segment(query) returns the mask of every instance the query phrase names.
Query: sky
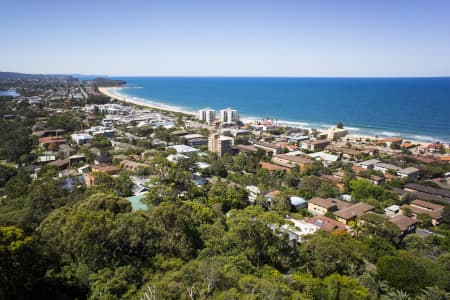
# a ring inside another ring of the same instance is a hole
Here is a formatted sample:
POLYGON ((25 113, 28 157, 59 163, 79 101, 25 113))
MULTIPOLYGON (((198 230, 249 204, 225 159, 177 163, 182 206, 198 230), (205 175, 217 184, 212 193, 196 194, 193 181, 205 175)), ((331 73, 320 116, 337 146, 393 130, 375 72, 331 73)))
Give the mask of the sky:
POLYGON ((117 76, 346 76, 450 76, 450 0, 270 0, 226 0, 158 0, 82 0, 72 1, 50 0, 0 0, 0 71, 9 71, 30 73, 91 74, 117 76))

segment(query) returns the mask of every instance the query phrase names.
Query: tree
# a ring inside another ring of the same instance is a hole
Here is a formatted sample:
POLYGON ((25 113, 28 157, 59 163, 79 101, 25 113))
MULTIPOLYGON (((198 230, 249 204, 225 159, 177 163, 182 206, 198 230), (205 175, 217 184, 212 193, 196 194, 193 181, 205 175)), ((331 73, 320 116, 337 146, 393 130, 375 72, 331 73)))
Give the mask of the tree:
POLYGON ((357 251, 355 243, 348 237, 346 236, 331 235, 327 233, 315 234, 301 246, 305 256, 304 258, 305 264, 312 272, 316 277, 325 277, 335 273, 346 275, 354 275, 362 272, 363 265, 363 261, 359 251, 357 251))
POLYGON ((325 278, 324 282, 327 287, 328 295, 328 299, 346 299, 351 300, 370 299, 370 295, 368 289, 361 285, 357 279, 351 278, 346 276, 342 276, 338 274, 333 274, 326 278, 325 278))
POLYGON ((32 237, 25 235, 24 231, 16 227, 10 226, 0 228, 0 299, 18 299, 30 297, 28 294, 31 290, 32 286, 37 279, 37 269, 40 264, 40 258, 38 254, 34 252, 32 244, 32 237))
POLYGON ((221 160, 220 158, 216 158, 212 160, 210 165, 209 168, 210 174, 216 176, 223 177, 223 178, 227 176, 228 172, 224 164, 221 160))
POLYGON ((365 180, 351 180, 349 185, 350 187, 352 196, 356 199, 365 202, 371 202, 379 206, 383 203, 389 201, 393 201, 393 202, 397 201, 397 197, 395 193, 386 190, 382 187, 365 180))
POLYGON ((442 222, 445 224, 450 225, 450 206, 446 206, 444 209, 442 217, 442 222))
POLYGON ((20 162, 20 156, 30 153, 32 146, 32 141, 30 137, 30 129, 22 124, 16 121, 12 121, 0 119, 0 142, 0 159, 4 159, 9 161, 20 162))
POLYGON ((90 284, 90 290, 89 299, 131 299, 136 298, 137 286, 140 281, 140 274, 136 269, 129 265, 125 266, 121 266, 114 270, 107 268, 102 269, 97 272, 89 276, 90 284))
POLYGON ((337 123, 336 127, 339 129, 343 129, 344 127, 344 125, 341 121, 337 123))
POLYGON ((92 147, 95 147, 99 149, 101 153, 101 155, 106 155, 107 153, 112 147, 111 143, 108 138, 101 134, 96 134, 98 135, 94 135, 93 140, 92 138, 91 143, 92 147))
POLYGON ((4 187, 7 182, 16 175, 17 175, 17 171, 13 168, 8 166, 2 165, 0 165, 0 188, 4 187))
POLYGON ((420 290, 433 283, 433 277, 431 273, 429 273, 434 271, 427 269, 427 264, 425 260, 411 253, 404 251, 400 251, 396 256, 384 256, 378 259, 377 266, 377 271, 382 279, 388 281, 390 285, 396 289, 402 290, 409 293, 416 293, 420 290))
POLYGON ((132 189, 133 185, 133 182, 127 174, 121 173, 118 177, 114 178, 114 190, 116 191, 117 195, 124 197, 128 197, 133 195, 132 189))
POLYGON ((220 204, 221 208, 223 212, 227 212, 232 209, 240 209, 246 207, 248 204, 248 193, 246 190, 239 188, 235 188, 225 183, 217 182, 211 186, 208 195, 207 202, 211 205, 216 204, 220 204))

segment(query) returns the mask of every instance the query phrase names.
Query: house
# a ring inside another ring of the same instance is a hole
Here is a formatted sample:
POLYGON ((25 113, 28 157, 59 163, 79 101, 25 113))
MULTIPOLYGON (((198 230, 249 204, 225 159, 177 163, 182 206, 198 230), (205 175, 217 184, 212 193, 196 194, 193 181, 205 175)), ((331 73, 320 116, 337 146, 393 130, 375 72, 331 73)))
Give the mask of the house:
POLYGON ((237 149, 239 152, 244 153, 253 153, 258 151, 258 148, 255 147, 250 145, 234 145, 233 148, 237 149))
POLYGON ((419 176, 419 169, 412 167, 403 168, 390 164, 384 163, 374 159, 375 160, 371 160, 359 163, 358 165, 367 170, 372 169, 376 171, 379 171, 384 174, 387 179, 394 179, 397 177, 392 177, 388 175, 396 176, 394 174, 402 178, 406 178, 410 181, 418 180, 419 176), (393 174, 390 174, 391 171, 393 174))
POLYGON ((260 161, 260 168, 263 169, 267 170, 271 172, 280 171, 290 171, 290 168, 283 166, 275 164, 273 164, 268 162, 260 161))
POLYGON ((102 154, 98 155, 94 158, 94 164, 98 165, 107 164, 111 164, 112 162, 112 157, 107 155, 100 155, 102 154))
POLYGON ((329 212, 337 211, 339 209, 344 208, 350 205, 349 203, 333 198, 329 198, 325 199, 320 197, 316 197, 309 200, 308 205, 308 209, 311 213, 320 215, 324 215, 329 212))
POLYGON ((380 161, 376 159, 372 159, 370 160, 364 161, 357 164, 359 166, 365 170, 370 170, 374 169, 374 168, 380 161))
POLYGON ((62 159, 64 160, 59 159, 54 161, 53 161, 48 164, 48 166, 52 166, 57 168, 60 171, 66 169, 70 164, 70 163, 69 159, 62 159))
POLYGON ((428 215, 431 219, 432 225, 436 226, 440 224, 442 221, 444 209, 444 206, 439 205, 429 202, 417 199, 413 201, 408 205, 402 205, 401 210, 402 214, 406 214, 410 212, 413 219, 417 219, 418 215, 423 214, 428 215))
POLYGON ((297 237, 296 238, 297 240, 302 241, 302 237, 306 235, 312 234, 319 230, 321 228, 320 227, 312 223, 302 220, 298 220, 290 218, 287 219, 288 223, 289 222, 293 224, 286 224, 282 225, 283 229, 287 230, 290 235, 292 234, 297 237))
POLYGON ((198 149, 185 145, 181 145, 175 145, 167 147, 170 149, 176 149, 174 150, 178 153, 176 154, 181 154, 194 153, 199 151, 198 149))
POLYGON ((185 130, 177 130, 175 131, 174 131, 169 135, 173 136, 177 136, 179 137, 187 135, 189 133, 185 130))
POLYGON ((47 136, 49 137, 45 137, 39 138, 39 145, 45 148, 47 148, 51 146, 55 147, 59 145, 64 144, 66 143, 66 139, 64 137, 58 136, 47 136))
POLYGON ((45 153, 44 155, 38 156, 36 162, 41 163, 47 163, 53 161, 57 160, 56 159, 56 156, 51 154, 52 153, 45 153))
POLYGON ((200 134, 189 134, 179 137, 183 140, 189 145, 193 147, 198 147, 209 144, 208 143, 208 140, 205 138, 200 134))
POLYGON ((55 129, 53 130, 47 130, 35 131, 31 134, 39 138, 50 136, 57 136, 61 135, 66 131, 62 129, 55 129))
POLYGON ((438 143, 429 144, 427 147, 428 152, 431 153, 440 153, 445 151, 443 144, 442 144, 438 142, 438 143))
POLYGON ((418 179, 419 179, 419 174, 420 170, 414 167, 406 167, 408 168, 401 169, 397 171, 397 175, 401 177, 402 178, 407 178, 409 182, 410 181, 414 181, 418 179))
POLYGON ((119 174, 120 170, 118 167, 112 165, 100 164, 99 165, 95 165, 91 166, 92 173, 93 172, 102 172, 111 175, 119 174))
POLYGON ((141 163, 129 160, 124 160, 120 162, 121 169, 122 168, 131 171, 136 171, 143 168, 147 167, 148 165, 141 163))
POLYGON ((386 215, 387 216, 391 217, 396 215, 400 213, 400 206, 396 205, 392 205, 390 206, 385 208, 384 211, 386 215))
POLYGON ((356 218, 360 217, 366 213, 373 210, 374 206, 371 205, 363 202, 358 202, 360 203, 357 203, 339 210, 333 213, 336 217, 338 221, 344 224, 348 224, 351 220, 352 221, 356 220, 356 218))
POLYGON ((433 195, 440 198, 450 198, 450 192, 449 190, 439 189, 433 187, 417 184, 410 183, 406 185, 404 189, 407 191, 414 192, 419 192, 431 195, 433 195))
POLYGON ((198 137, 200 138, 194 138, 187 141, 188 144, 193 147, 198 147, 209 144, 207 139, 203 137, 198 137))
POLYGON ((95 126, 86 130, 88 134, 92 135, 93 136, 98 135, 102 135, 108 138, 110 138, 114 137, 115 133, 115 130, 106 127, 100 126, 95 126))
POLYGON ((326 167, 327 166, 328 166, 335 162, 339 160, 339 157, 336 155, 331 154, 320 151, 322 152, 317 152, 309 154, 307 155, 310 157, 316 160, 322 161, 326 167))
POLYGON ((172 154, 166 157, 168 158, 166 158, 168 161, 176 163, 182 160, 190 158, 188 156, 181 154, 172 154))
POLYGON ((254 143, 254 147, 264 150, 269 156, 280 154, 282 149, 281 148, 279 145, 275 144, 268 143, 259 141, 259 142, 254 143))
POLYGON ((255 186, 246 186, 246 189, 248 193, 248 201, 251 203, 255 203, 258 196, 261 192, 259 188, 255 186))
POLYGON ((319 177, 324 181, 330 182, 342 193, 345 191, 346 187, 343 181, 343 179, 335 175, 331 175, 325 174, 319 177))
POLYGON ((399 146, 402 144, 403 140, 403 138, 401 137, 391 137, 383 139, 377 141, 377 144, 386 144, 387 147, 392 147, 394 145, 401 147, 399 146))
POLYGON ((95 184, 95 172, 105 173, 109 175, 114 175, 118 173, 119 173, 120 169, 114 166, 110 165, 93 165, 95 166, 91 166, 91 169, 92 173, 84 173, 84 179, 86 186, 90 187, 91 186, 95 184))
POLYGON ((273 157, 272 160, 273 163, 283 166, 299 166, 301 170, 304 170, 310 167, 314 164, 314 161, 310 159, 302 157, 284 154, 280 154, 273 157))
POLYGON ((380 162, 376 164, 373 169, 376 171, 379 171, 383 173, 384 174, 390 170, 395 171, 396 174, 401 168, 397 166, 394 165, 381 162, 380 162))
POLYGON ((310 223, 315 225, 321 229, 329 232, 336 231, 345 231, 349 229, 348 226, 345 225, 337 221, 322 215, 317 215, 313 217, 306 220, 306 222, 310 223))
POLYGON ((395 225, 397 225, 400 230, 401 231, 400 236, 404 236, 410 233, 414 233, 416 230, 416 226, 417 220, 414 219, 403 215, 402 214, 398 214, 388 220, 395 225))
POLYGON ((67 144, 63 144, 59 145, 59 152, 63 153, 63 155, 67 157, 72 155, 76 153, 76 150, 67 144))
POLYGON ((330 141, 325 139, 321 140, 309 140, 300 142, 300 147, 303 149, 311 151, 322 150, 330 144, 330 141))
POLYGON ((83 133, 80 133, 76 134, 72 134, 71 137, 72 141, 79 145, 82 145, 90 143, 93 138, 91 135, 83 133))
POLYGON ((290 135, 286 137, 286 140, 288 143, 295 142, 296 145, 300 145, 298 144, 302 141, 308 140, 309 138, 309 136, 305 135, 290 135))

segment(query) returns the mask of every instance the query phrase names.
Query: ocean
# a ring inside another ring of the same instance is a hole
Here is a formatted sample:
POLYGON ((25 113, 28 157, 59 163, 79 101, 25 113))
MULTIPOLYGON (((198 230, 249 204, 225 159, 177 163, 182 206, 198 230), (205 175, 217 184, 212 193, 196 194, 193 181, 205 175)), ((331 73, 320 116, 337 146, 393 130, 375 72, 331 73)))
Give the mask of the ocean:
POLYGON ((127 86, 115 92, 137 100, 161 103, 187 111, 196 111, 207 106, 217 110, 228 107, 237 109, 243 119, 256 119, 269 118, 278 122, 308 128, 325 128, 336 125, 340 120, 351 133, 379 136, 402 136, 407 139, 429 142, 439 141, 450 142, 450 77, 432 78, 281 78, 193 77, 115 77, 127 81, 127 86))
POLYGON ((14 90, 0 90, 0 96, 11 96, 15 97, 20 95, 14 90))

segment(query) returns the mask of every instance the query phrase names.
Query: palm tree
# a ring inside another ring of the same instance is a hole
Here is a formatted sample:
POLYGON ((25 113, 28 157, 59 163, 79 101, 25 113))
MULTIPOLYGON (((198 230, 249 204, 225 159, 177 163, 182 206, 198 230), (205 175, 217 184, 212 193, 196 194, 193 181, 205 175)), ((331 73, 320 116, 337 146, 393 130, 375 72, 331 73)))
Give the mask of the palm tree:
POLYGON ((446 300, 450 299, 450 293, 448 293, 444 290, 443 290, 436 286, 432 286, 434 287, 428 287, 423 290, 422 289, 422 294, 419 298, 419 299, 428 300, 446 300))
POLYGON ((401 290, 394 290, 381 297, 382 300, 412 300, 412 298, 408 293, 401 290))
POLYGON ((373 293, 376 297, 378 300, 381 296, 381 295, 386 293, 391 290, 391 288, 387 282, 388 281, 381 280, 377 278, 377 276, 372 273, 366 272, 361 277, 361 281, 365 287, 367 287, 371 293, 373 293))

